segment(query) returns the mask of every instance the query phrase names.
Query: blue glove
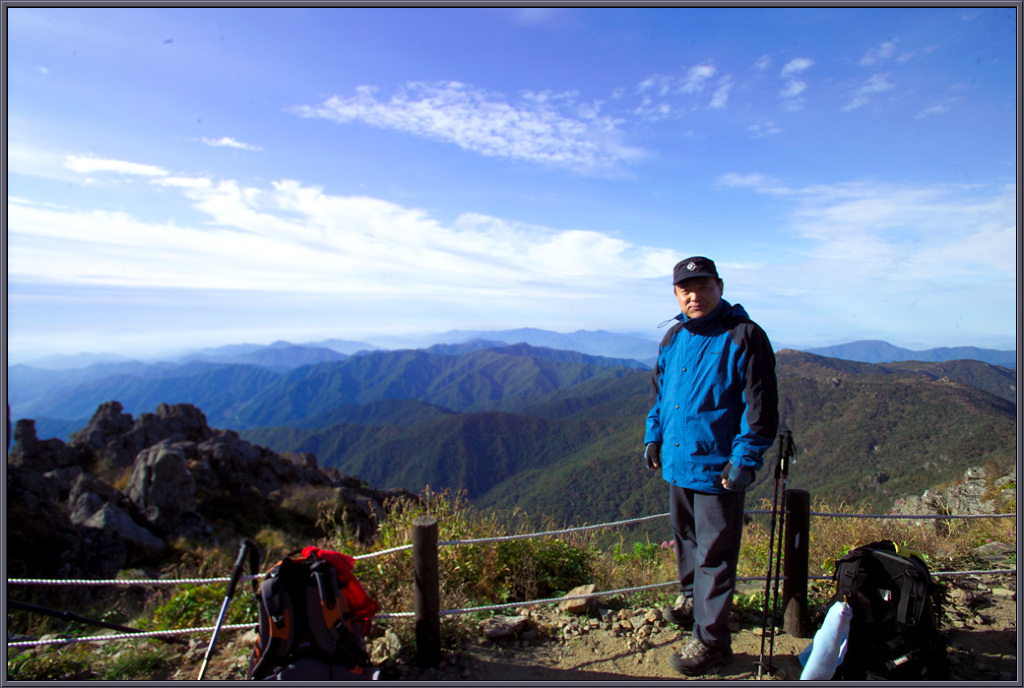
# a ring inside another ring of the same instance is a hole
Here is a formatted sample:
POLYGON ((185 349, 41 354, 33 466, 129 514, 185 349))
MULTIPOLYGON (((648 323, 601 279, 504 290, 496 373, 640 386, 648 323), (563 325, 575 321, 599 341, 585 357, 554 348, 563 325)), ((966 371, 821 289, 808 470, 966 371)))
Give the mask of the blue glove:
POLYGON ((741 466, 735 471, 732 462, 728 462, 723 469, 721 476, 722 485, 726 490, 733 491, 739 491, 744 489, 752 482, 755 475, 754 469, 745 466, 741 466))
POLYGON ((644 455, 649 469, 655 470, 661 467, 661 443, 657 442, 653 442, 646 445, 644 455))

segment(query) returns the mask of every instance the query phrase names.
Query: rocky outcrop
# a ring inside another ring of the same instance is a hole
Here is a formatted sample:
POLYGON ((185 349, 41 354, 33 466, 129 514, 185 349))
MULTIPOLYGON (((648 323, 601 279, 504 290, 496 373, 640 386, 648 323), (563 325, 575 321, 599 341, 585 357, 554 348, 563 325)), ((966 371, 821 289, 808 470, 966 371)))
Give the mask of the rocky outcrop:
POLYGON ((920 496, 912 496, 895 500, 891 513, 903 515, 948 515, 952 514, 967 515, 1005 513, 1009 506, 1016 503, 1016 469, 1014 465, 1008 474, 999 476, 989 475, 989 471, 982 467, 974 466, 966 469, 962 481, 946 487, 928 489, 920 496))
POLYGON ((241 439, 235 431, 209 428, 204 414, 191 404, 160 405, 154 413, 144 413, 134 420, 116 400, 101 405, 85 428, 75 433, 67 444, 58 439, 38 440, 33 420, 19 420, 8 460, 8 550, 12 576, 108 578, 124 567, 145 565, 175 541, 214 542, 214 528, 204 518, 204 505, 235 498, 272 510, 280 507, 285 491, 308 487, 328 490, 333 495, 337 522, 345 524, 362 541, 371 541, 393 500, 419 499, 405 490, 376 490, 333 470, 319 468, 315 454, 281 455, 241 439))

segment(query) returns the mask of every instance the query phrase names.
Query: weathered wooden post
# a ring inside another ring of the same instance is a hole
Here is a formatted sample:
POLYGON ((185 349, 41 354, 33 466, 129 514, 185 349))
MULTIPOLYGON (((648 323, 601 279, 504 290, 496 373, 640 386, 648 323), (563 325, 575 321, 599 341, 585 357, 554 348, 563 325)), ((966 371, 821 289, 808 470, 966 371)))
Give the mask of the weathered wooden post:
POLYGON ((793 637, 804 638, 813 636, 809 615, 808 597, 810 496, 808 492, 803 490, 786 490, 785 507, 787 511, 784 540, 784 560, 782 592, 782 603, 784 623, 784 630, 793 637))
POLYGON ((437 519, 430 516, 421 516, 414 519, 412 539, 413 550, 415 630, 417 649, 417 663, 422 667, 433 667, 440 663, 440 619, 438 547, 438 532, 437 519))

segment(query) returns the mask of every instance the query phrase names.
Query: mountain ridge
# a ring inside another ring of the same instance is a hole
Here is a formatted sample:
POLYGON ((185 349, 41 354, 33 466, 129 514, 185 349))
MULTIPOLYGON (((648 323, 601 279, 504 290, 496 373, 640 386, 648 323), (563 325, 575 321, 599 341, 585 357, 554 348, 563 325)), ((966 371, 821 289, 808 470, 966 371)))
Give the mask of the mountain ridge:
POLYGON ((950 347, 940 347, 917 351, 898 347, 881 340, 860 340, 854 342, 824 347, 814 347, 798 349, 811 353, 828 357, 872 363, 882 363, 907 361, 940 362, 965 359, 976 360, 1009 368, 1016 368, 1016 350, 1006 350, 986 349, 972 346, 950 347))
MULTIPOLYGON (((508 344, 524 343, 533 346, 573 351, 612 358, 629 358, 651 365, 656 355, 660 333, 617 333, 604 330, 579 330, 565 334, 533 327, 507 330, 453 330, 443 333, 407 337, 385 336, 377 338, 375 343, 335 338, 299 344, 280 340, 269 345, 253 344, 232 344, 188 351, 172 356, 144 359, 109 353, 86 353, 70 355, 53 355, 22 361, 20 365, 51 370, 78 370, 97 363, 113 364, 134 362, 163 363, 181 361, 189 358, 225 362, 249 362, 261 352, 292 348, 298 352, 303 349, 331 351, 349 356, 377 350, 424 349, 441 345, 458 345, 477 340, 508 344)), ((859 340, 852 342, 822 347, 805 347, 788 344, 779 348, 795 349, 829 357, 873 363, 915 360, 934 362, 962 359, 980 360, 1010 368, 1016 368, 1016 349, 1004 350, 971 346, 939 347, 917 351, 896 346, 881 340, 859 340)), ((281 363, 290 367, 309 363, 305 361, 297 364, 281 363)))

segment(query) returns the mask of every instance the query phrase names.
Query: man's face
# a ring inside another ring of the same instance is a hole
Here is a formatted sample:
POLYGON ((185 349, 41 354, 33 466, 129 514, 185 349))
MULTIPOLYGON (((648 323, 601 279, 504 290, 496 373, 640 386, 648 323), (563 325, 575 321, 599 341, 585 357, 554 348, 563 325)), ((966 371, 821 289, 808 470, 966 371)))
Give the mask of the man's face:
POLYGON ((681 310, 688 318, 697 318, 709 314, 718 304, 722 297, 722 282, 711 277, 698 277, 685 280, 675 285, 675 293, 681 310))

